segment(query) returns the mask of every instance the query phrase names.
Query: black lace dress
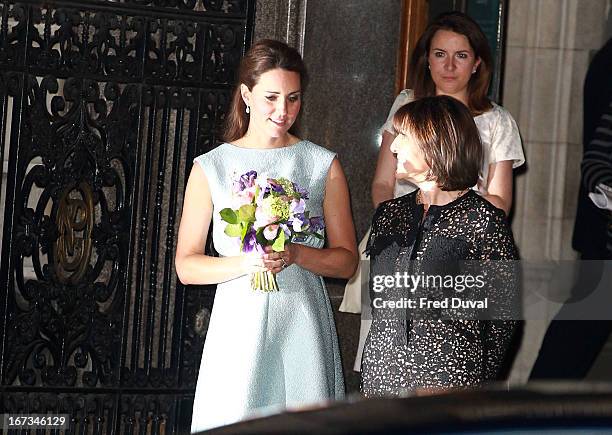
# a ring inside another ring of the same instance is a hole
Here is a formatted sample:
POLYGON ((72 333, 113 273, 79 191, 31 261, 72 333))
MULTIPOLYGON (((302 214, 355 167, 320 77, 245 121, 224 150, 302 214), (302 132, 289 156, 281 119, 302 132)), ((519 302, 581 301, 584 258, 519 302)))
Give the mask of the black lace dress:
POLYGON ((373 323, 364 347, 361 389, 365 396, 397 395, 406 390, 475 386, 498 378, 511 341, 517 328, 520 311, 519 280, 517 263, 518 255, 505 214, 471 190, 454 201, 443 206, 430 206, 425 218, 423 205, 416 203, 416 192, 382 203, 375 212, 368 247, 370 258, 370 295, 372 302, 373 323), (408 272, 413 276, 457 276, 470 266, 474 274, 484 275, 480 280, 481 287, 473 285, 469 292, 441 286, 439 281, 430 286, 407 285, 407 281, 398 280, 380 290, 382 279, 375 276, 394 276, 408 272), (460 300, 488 300, 488 310, 446 306, 419 306, 422 295, 428 300, 441 301, 451 296, 460 296, 460 300), (415 305, 405 309, 381 305, 381 300, 402 301, 412 298, 415 305), (372 290, 377 279, 377 291, 372 290))

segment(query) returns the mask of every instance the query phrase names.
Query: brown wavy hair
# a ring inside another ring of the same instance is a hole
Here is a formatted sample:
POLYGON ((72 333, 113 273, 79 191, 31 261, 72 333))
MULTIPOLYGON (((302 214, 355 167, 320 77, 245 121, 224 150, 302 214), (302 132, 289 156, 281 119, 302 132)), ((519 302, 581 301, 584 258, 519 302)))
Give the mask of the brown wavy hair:
POLYGON ((449 96, 442 95, 421 98, 399 108, 393 118, 393 126, 397 133, 411 136, 424 154, 424 159, 430 169, 431 173, 428 179, 437 183, 441 190, 450 191, 467 189, 477 184, 479 174, 482 164, 484 154, 479 132, 472 115, 468 108, 461 101, 449 96))
POLYGON ((414 92, 415 98, 421 98, 435 95, 436 88, 428 67, 428 59, 431 41, 438 30, 448 30, 463 35, 467 38, 476 58, 480 58, 481 62, 476 71, 471 77, 468 83, 468 106, 475 115, 488 111, 492 106, 487 94, 491 78, 492 66, 492 60, 491 51, 485 35, 479 25, 466 14, 459 12, 449 12, 438 15, 426 29, 417 42, 410 60, 410 75, 408 85, 414 92))
POLYGON ((307 84, 307 71, 301 56, 297 50, 280 41, 268 39, 264 39, 257 42, 250 48, 242 59, 239 67, 237 84, 234 90, 229 110, 226 116, 221 139, 226 142, 231 142, 245 136, 249 123, 249 117, 246 113, 246 106, 241 96, 240 85, 245 84, 251 91, 258 82, 261 75, 268 71, 279 68, 284 70, 296 72, 300 75, 302 92, 307 84))

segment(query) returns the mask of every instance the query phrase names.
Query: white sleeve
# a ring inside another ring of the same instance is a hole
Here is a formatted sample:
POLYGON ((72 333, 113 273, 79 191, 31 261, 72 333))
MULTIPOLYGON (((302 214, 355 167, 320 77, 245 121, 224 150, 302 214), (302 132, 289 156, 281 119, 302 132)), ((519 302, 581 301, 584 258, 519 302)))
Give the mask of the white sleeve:
POLYGON ((490 164, 502 161, 513 160, 513 168, 519 167, 525 163, 525 159, 520 135, 518 127, 511 114, 506 110, 500 107, 495 125, 492 125, 490 141, 492 154, 491 152, 490 164))
POLYGON ((392 121, 393 117, 399 108, 404 105, 409 103, 414 100, 413 93, 412 89, 407 89, 400 92, 400 93, 396 98, 390 110, 386 121, 381 128, 381 132, 386 131, 394 135, 395 134, 392 121))

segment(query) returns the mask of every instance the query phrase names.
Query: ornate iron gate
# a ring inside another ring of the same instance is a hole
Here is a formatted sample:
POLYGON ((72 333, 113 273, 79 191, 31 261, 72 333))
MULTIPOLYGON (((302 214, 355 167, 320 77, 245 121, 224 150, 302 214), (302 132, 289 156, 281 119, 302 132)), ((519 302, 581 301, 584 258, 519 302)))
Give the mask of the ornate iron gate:
POLYGON ((192 401, 212 292, 184 288, 175 277, 173 258, 185 179, 193 157, 214 147, 217 129, 224 115, 238 62, 251 38, 255 0, 96 0, 0 1, 0 155, 4 164, 1 202, 3 206, 0 275, 0 346, 1 413, 70 413, 73 433, 188 433, 192 401))

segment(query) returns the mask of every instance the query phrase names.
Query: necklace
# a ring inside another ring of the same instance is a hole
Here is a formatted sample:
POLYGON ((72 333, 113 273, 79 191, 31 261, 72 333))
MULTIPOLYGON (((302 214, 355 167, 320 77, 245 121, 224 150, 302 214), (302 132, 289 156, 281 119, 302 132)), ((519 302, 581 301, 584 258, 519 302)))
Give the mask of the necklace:
MULTIPOLYGON (((425 214, 428 211, 430 204, 425 202, 422 195, 422 191, 423 190, 419 189, 416 196, 416 202, 417 204, 421 204, 424 206, 425 214)), ((451 200, 453 201, 457 200, 459 198, 469 191, 469 189, 463 189, 465 190, 457 191, 456 196, 451 200)))
POLYGON ((422 190, 420 190, 417 192, 416 199, 416 203, 424 206, 425 213, 427 213, 429 206, 429 204, 425 203, 422 196, 422 190))

